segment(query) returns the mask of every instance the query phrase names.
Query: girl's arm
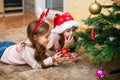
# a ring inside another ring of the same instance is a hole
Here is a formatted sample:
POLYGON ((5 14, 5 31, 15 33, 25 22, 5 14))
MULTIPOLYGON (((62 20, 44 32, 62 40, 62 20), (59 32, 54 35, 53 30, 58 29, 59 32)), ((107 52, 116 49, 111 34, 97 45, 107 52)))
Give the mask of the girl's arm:
POLYGON ((29 47, 25 47, 22 52, 23 59, 27 62, 26 63, 34 69, 42 68, 42 65, 37 62, 34 57, 34 49, 33 49, 29 47))
POLYGON ((53 65, 54 63, 54 61, 53 57, 49 57, 47 58, 40 62, 40 63, 42 67, 43 68, 47 68, 53 65))
MULTIPOLYGON (((47 59, 43 60, 43 62, 41 62, 43 68, 45 68, 50 67, 47 65, 50 65, 50 66, 53 65, 58 65, 58 63, 60 63, 64 61, 65 61, 65 59, 60 52, 55 53, 52 57, 48 57, 47 59), (49 62, 50 60, 49 59, 51 59, 51 62, 49 62), (50 64, 50 63, 51 63, 52 64, 50 64)), ((66 60, 68 60, 67 58, 66 60)))
POLYGON ((23 53, 23 58, 26 62, 26 63, 32 67, 34 69, 42 68, 46 68, 53 65, 57 60, 58 57, 59 59, 60 55, 56 54, 51 57, 49 57, 40 62, 37 62, 34 57, 34 50, 33 49, 29 47, 25 47, 25 50, 23 51, 24 55, 23 53))

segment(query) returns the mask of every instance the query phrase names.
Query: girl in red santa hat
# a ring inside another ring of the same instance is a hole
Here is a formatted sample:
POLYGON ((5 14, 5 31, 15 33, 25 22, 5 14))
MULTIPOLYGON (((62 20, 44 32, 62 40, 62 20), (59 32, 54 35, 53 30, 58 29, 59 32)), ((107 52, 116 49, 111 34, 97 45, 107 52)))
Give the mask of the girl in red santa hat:
MULTIPOLYGON (((50 40, 47 46, 47 48, 50 52, 51 50, 54 55, 54 52, 58 52, 59 51, 63 48, 67 48, 68 45, 71 44, 75 43, 77 40, 77 38, 73 36, 73 32, 77 29, 78 26, 79 28, 79 23, 73 19, 73 17, 69 14, 71 13, 65 13, 63 14, 59 15, 61 14, 56 14, 54 20, 54 27, 51 31, 50 40)), ((78 61, 77 54, 75 51, 75 49, 70 49, 69 52, 69 56, 71 61, 74 62, 78 61)))

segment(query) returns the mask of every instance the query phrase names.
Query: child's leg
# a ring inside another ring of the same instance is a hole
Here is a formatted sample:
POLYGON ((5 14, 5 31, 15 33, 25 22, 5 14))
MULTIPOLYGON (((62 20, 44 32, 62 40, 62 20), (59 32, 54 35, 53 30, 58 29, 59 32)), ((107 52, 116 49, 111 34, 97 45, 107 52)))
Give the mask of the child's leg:
POLYGON ((0 46, 1 47, 0 50, 0 59, 1 57, 2 56, 4 51, 5 51, 6 47, 4 47, 0 46))
POLYGON ((17 43, 9 41, 3 41, 5 42, 0 42, 0 59, 2 55, 6 48, 12 45, 15 45, 17 43))
POLYGON ((12 45, 15 45, 17 43, 9 41, 3 41, 5 42, 0 42, 0 46, 3 46, 8 47, 12 45))

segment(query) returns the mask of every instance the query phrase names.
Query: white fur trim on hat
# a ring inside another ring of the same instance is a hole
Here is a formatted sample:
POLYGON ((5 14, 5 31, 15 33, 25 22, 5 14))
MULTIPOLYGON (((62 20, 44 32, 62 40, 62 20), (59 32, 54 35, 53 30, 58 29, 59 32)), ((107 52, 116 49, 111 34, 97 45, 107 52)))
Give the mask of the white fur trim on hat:
POLYGON ((53 28, 51 32, 54 33, 60 34, 64 32, 66 30, 73 27, 73 26, 78 27, 79 27, 79 23, 77 21, 71 20, 69 21, 67 21, 62 24, 59 26, 57 25, 54 29, 53 28))

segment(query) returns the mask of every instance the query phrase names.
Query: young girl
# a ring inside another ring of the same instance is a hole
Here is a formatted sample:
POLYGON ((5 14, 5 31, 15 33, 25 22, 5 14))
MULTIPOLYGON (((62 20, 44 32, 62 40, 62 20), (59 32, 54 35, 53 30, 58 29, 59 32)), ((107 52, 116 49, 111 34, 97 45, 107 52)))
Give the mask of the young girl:
MULTIPOLYGON (((27 32, 28 39, 23 42, 22 44, 18 45, 14 44, 13 46, 13 43, 7 48, 1 51, 0 51, 1 56, 0 60, 5 63, 16 65, 25 64, 31 65, 30 66, 35 69, 41 68, 45 68, 53 65, 56 63, 59 63, 63 61, 63 56, 62 58, 60 52, 57 53, 51 57, 48 56, 46 52, 46 48, 45 48, 47 44, 48 40, 49 31, 49 27, 48 23, 44 22, 44 20, 40 19, 38 20, 33 21, 28 25, 27 32)), ((4 45, 2 45, 0 46, 4 47, 4 45)), ((8 41, 7 43, 9 43, 8 41)))
MULTIPOLYGON (((66 47, 70 44, 72 44, 76 42, 77 40, 77 38, 73 37, 73 33, 77 28, 78 26, 79 28, 79 23, 73 19, 73 18, 69 13, 65 13, 61 15, 57 14, 56 13, 54 20, 54 27, 51 32, 50 37, 51 38, 47 46, 48 51, 49 50, 53 50, 51 51, 57 52, 63 48, 64 47, 66 47)), ((70 59, 74 62, 75 62, 79 59, 77 59, 77 55, 74 51, 74 49, 71 49, 70 52, 70 59)))

